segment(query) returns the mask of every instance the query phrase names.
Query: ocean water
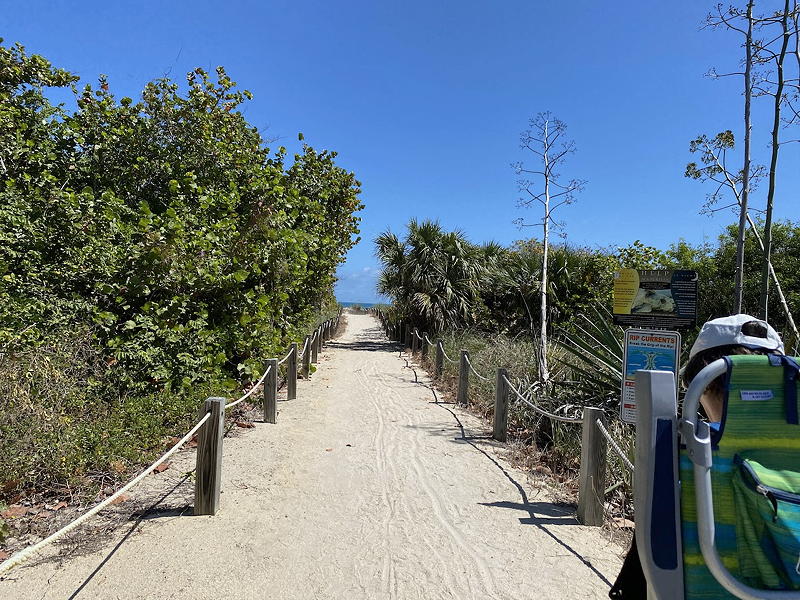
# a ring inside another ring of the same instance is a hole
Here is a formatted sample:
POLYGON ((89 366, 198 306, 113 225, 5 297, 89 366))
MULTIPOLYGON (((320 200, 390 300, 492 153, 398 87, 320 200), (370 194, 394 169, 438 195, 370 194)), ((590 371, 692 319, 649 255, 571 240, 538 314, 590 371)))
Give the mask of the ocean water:
POLYGON ((355 305, 359 305, 363 308, 370 308, 376 305, 376 303, 362 302, 341 302, 340 300, 339 304, 340 304, 344 307, 350 307, 355 305))

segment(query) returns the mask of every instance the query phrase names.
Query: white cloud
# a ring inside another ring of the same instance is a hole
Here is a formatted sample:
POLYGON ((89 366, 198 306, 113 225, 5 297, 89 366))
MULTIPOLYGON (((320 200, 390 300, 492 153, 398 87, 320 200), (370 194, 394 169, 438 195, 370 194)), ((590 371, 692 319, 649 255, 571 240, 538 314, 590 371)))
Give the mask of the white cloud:
POLYGON ((372 267, 363 267, 359 269, 350 269, 343 265, 339 270, 338 275, 338 280, 335 287, 336 296, 339 301, 346 302, 361 302, 368 303, 385 302, 388 300, 380 296, 377 292, 377 281, 380 271, 372 267))

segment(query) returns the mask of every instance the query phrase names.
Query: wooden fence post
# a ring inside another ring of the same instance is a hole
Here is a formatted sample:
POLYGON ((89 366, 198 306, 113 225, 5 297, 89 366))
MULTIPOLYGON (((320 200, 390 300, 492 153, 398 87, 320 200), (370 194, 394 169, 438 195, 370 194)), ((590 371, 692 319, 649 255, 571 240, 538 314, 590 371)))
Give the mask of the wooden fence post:
POLYGON ((400 320, 399 320, 396 326, 397 330, 397 341, 399 341, 402 345, 403 341, 403 332, 404 332, 402 319, 400 320))
POLYGON ((268 359, 265 366, 270 369, 264 381, 263 400, 263 419, 265 423, 276 423, 277 413, 277 392, 278 370, 278 359, 268 359))
POLYGON ((601 409, 592 407, 585 407, 583 415, 580 471, 579 476, 578 520, 584 525, 601 526, 604 518, 603 509, 604 505, 607 441, 596 425, 596 420, 600 419, 605 425, 604 413, 601 409))
POLYGON ((290 345, 290 355, 287 362, 287 400, 291 400, 296 399, 298 354, 298 346, 297 342, 292 342, 290 345))
POLYGON ((318 328, 315 333, 315 337, 311 343, 311 362, 315 365, 318 361, 319 345, 319 341, 320 334, 318 328))
POLYGON ((427 334, 423 333, 421 337, 422 337, 421 344, 421 351, 423 362, 427 357, 429 349, 427 339, 427 334))
POLYGON ((210 417, 198 432, 198 442, 196 458, 194 515, 215 515, 219 507, 224 427, 224 418, 226 398, 213 397, 206 400, 202 409, 201 416, 208 412, 212 413, 210 417))
POLYGON ((507 419, 508 397, 508 387, 506 382, 507 370, 503 368, 498 368, 496 377, 495 398, 493 426, 493 439, 498 441, 505 442, 507 438, 507 419))
POLYGON ((444 354, 443 341, 439 338, 436 343, 435 373, 436 378, 441 378, 443 373, 444 363, 444 354))
POLYGON ((304 347, 305 349, 303 357, 302 371, 302 375, 304 379, 308 380, 310 376, 310 363, 312 350, 311 347, 312 346, 310 336, 306 334, 305 339, 304 347))
POLYGON ((465 350, 461 350, 459 368, 459 376, 457 396, 457 403, 464 406, 468 405, 468 391, 469 379, 468 352, 465 350))
POLYGON ((418 350, 418 344, 419 344, 418 340, 419 336, 418 334, 418 330, 415 326, 412 333, 411 351, 412 357, 418 350))
POLYGON ((410 325, 406 324, 405 326, 404 337, 405 342, 404 343, 404 350, 410 348, 413 341, 411 337, 411 330, 410 325))

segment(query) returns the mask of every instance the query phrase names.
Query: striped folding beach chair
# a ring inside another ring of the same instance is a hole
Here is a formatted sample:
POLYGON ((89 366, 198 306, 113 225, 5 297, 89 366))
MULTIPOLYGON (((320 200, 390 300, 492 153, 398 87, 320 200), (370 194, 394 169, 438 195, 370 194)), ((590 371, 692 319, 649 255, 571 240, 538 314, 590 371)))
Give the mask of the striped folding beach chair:
POLYGON ((730 356, 708 365, 694 379, 684 399, 682 420, 678 418, 674 374, 650 370, 637 372, 637 423, 635 487, 636 539, 650 599, 800 599, 800 425, 798 421, 798 361, 784 356, 730 356), (726 384, 724 416, 717 431, 697 417, 700 396, 709 383, 724 373, 726 384))

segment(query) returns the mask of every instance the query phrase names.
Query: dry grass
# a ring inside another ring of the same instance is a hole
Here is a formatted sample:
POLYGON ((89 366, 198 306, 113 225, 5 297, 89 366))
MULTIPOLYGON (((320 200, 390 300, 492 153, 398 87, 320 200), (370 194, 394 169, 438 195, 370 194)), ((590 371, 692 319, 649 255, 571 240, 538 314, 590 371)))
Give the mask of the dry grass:
POLYGON ((49 344, 32 349, 7 348, 0 356, 0 501, 12 502, 24 495, 48 490, 50 494, 73 500, 77 490, 88 493, 116 484, 165 445, 168 437, 186 428, 195 417, 205 390, 197 389, 191 398, 164 393, 130 396, 108 384, 109 366, 94 345, 90 333, 65 332, 60 336, 54 336, 49 344))

